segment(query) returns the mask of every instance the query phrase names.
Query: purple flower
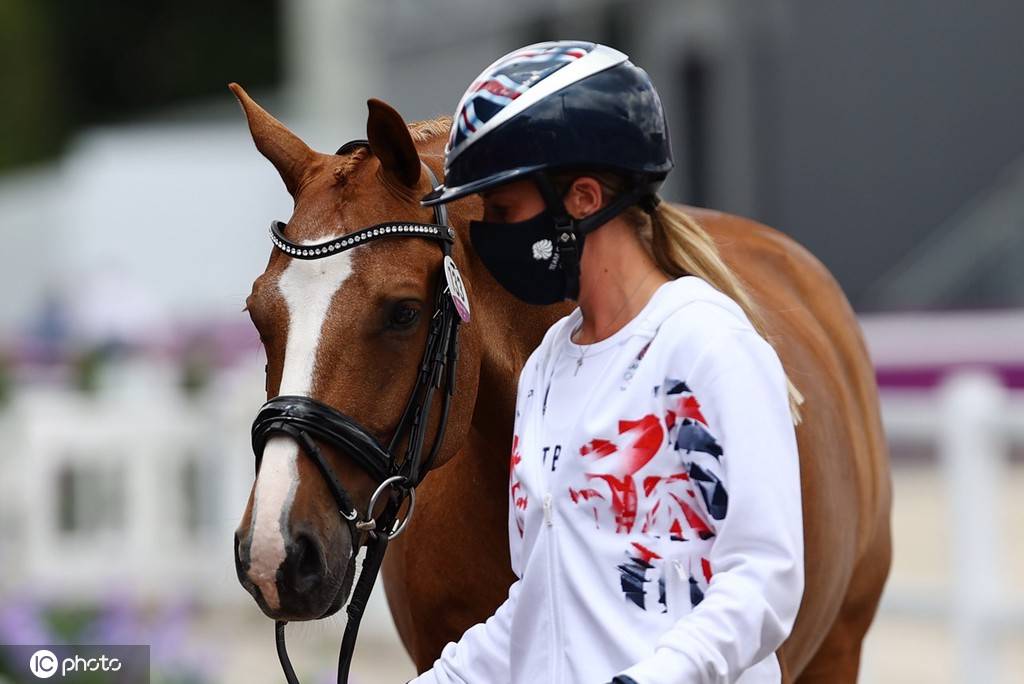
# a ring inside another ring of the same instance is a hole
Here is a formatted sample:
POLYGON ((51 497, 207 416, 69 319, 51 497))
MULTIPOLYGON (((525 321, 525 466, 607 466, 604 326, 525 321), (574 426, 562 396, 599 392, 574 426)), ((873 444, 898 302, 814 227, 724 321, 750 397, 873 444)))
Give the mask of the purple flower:
POLYGON ((124 593, 116 593, 108 596, 105 604, 100 608, 98 616, 94 622, 87 626, 80 637, 84 643, 89 643, 109 645, 129 645, 146 643, 144 629, 140 622, 135 604, 131 597, 124 593))
POLYGON ((0 607, 0 643, 11 645, 44 645, 58 643, 58 639, 49 629, 45 622, 40 605, 29 598, 19 597, 0 607))

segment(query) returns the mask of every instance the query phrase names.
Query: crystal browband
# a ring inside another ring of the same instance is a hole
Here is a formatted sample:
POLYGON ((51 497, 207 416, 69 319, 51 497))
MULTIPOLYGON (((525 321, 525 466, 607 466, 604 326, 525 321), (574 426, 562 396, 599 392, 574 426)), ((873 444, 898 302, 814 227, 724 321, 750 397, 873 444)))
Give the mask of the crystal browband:
POLYGON ((303 259, 317 259, 348 249, 373 238, 392 236, 420 236, 442 240, 452 243, 455 237, 454 228, 436 224, 425 224, 405 222, 390 222, 377 224, 344 236, 313 245, 302 245, 289 240, 283 235, 284 223, 279 221, 272 221, 270 231, 272 240, 279 249, 296 258, 303 259))

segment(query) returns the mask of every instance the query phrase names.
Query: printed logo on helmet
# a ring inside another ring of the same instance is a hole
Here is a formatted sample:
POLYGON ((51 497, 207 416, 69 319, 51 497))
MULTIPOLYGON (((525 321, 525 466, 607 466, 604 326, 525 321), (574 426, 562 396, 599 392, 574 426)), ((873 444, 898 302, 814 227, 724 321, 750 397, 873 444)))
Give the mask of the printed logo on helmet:
POLYGON ((596 46, 586 42, 562 41, 550 43, 541 43, 529 46, 505 56, 486 69, 470 86, 459 105, 451 131, 448 146, 448 150, 455 150, 474 137, 482 127, 503 109, 536 84, 563 67, 587 55, 596 46))

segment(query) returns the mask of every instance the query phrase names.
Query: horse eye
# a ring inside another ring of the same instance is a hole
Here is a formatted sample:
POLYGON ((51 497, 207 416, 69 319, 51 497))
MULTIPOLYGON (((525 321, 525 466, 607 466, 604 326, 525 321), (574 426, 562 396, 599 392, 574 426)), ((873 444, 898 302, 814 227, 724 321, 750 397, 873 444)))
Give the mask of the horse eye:
POLYGON ((400 303, 393 308, 390 323, 390 327, 398 329, 405 329, 411 327, 418 320, 419 314, 419 310, 415 307, 400 303))

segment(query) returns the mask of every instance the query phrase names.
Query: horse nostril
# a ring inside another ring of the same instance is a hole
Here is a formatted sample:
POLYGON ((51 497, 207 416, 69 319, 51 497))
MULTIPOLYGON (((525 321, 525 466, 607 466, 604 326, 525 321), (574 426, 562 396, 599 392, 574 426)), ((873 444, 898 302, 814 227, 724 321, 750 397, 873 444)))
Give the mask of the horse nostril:
POLYGON ((238 532, 236 531, 234 535, 233 554, 236 568, 239 578, 242 578, 248 570, 248 555, 247 550, 243 551, 238 532), (243 560, 243 556, 247 557, 243 560))
POLYGON ((324 565, 319 545, 314 538, 306 534, 299 534, 292 543, 286 563, 293 573, 294 587, 300 592, 312 590, 322 579, 324 572, 324 565))

